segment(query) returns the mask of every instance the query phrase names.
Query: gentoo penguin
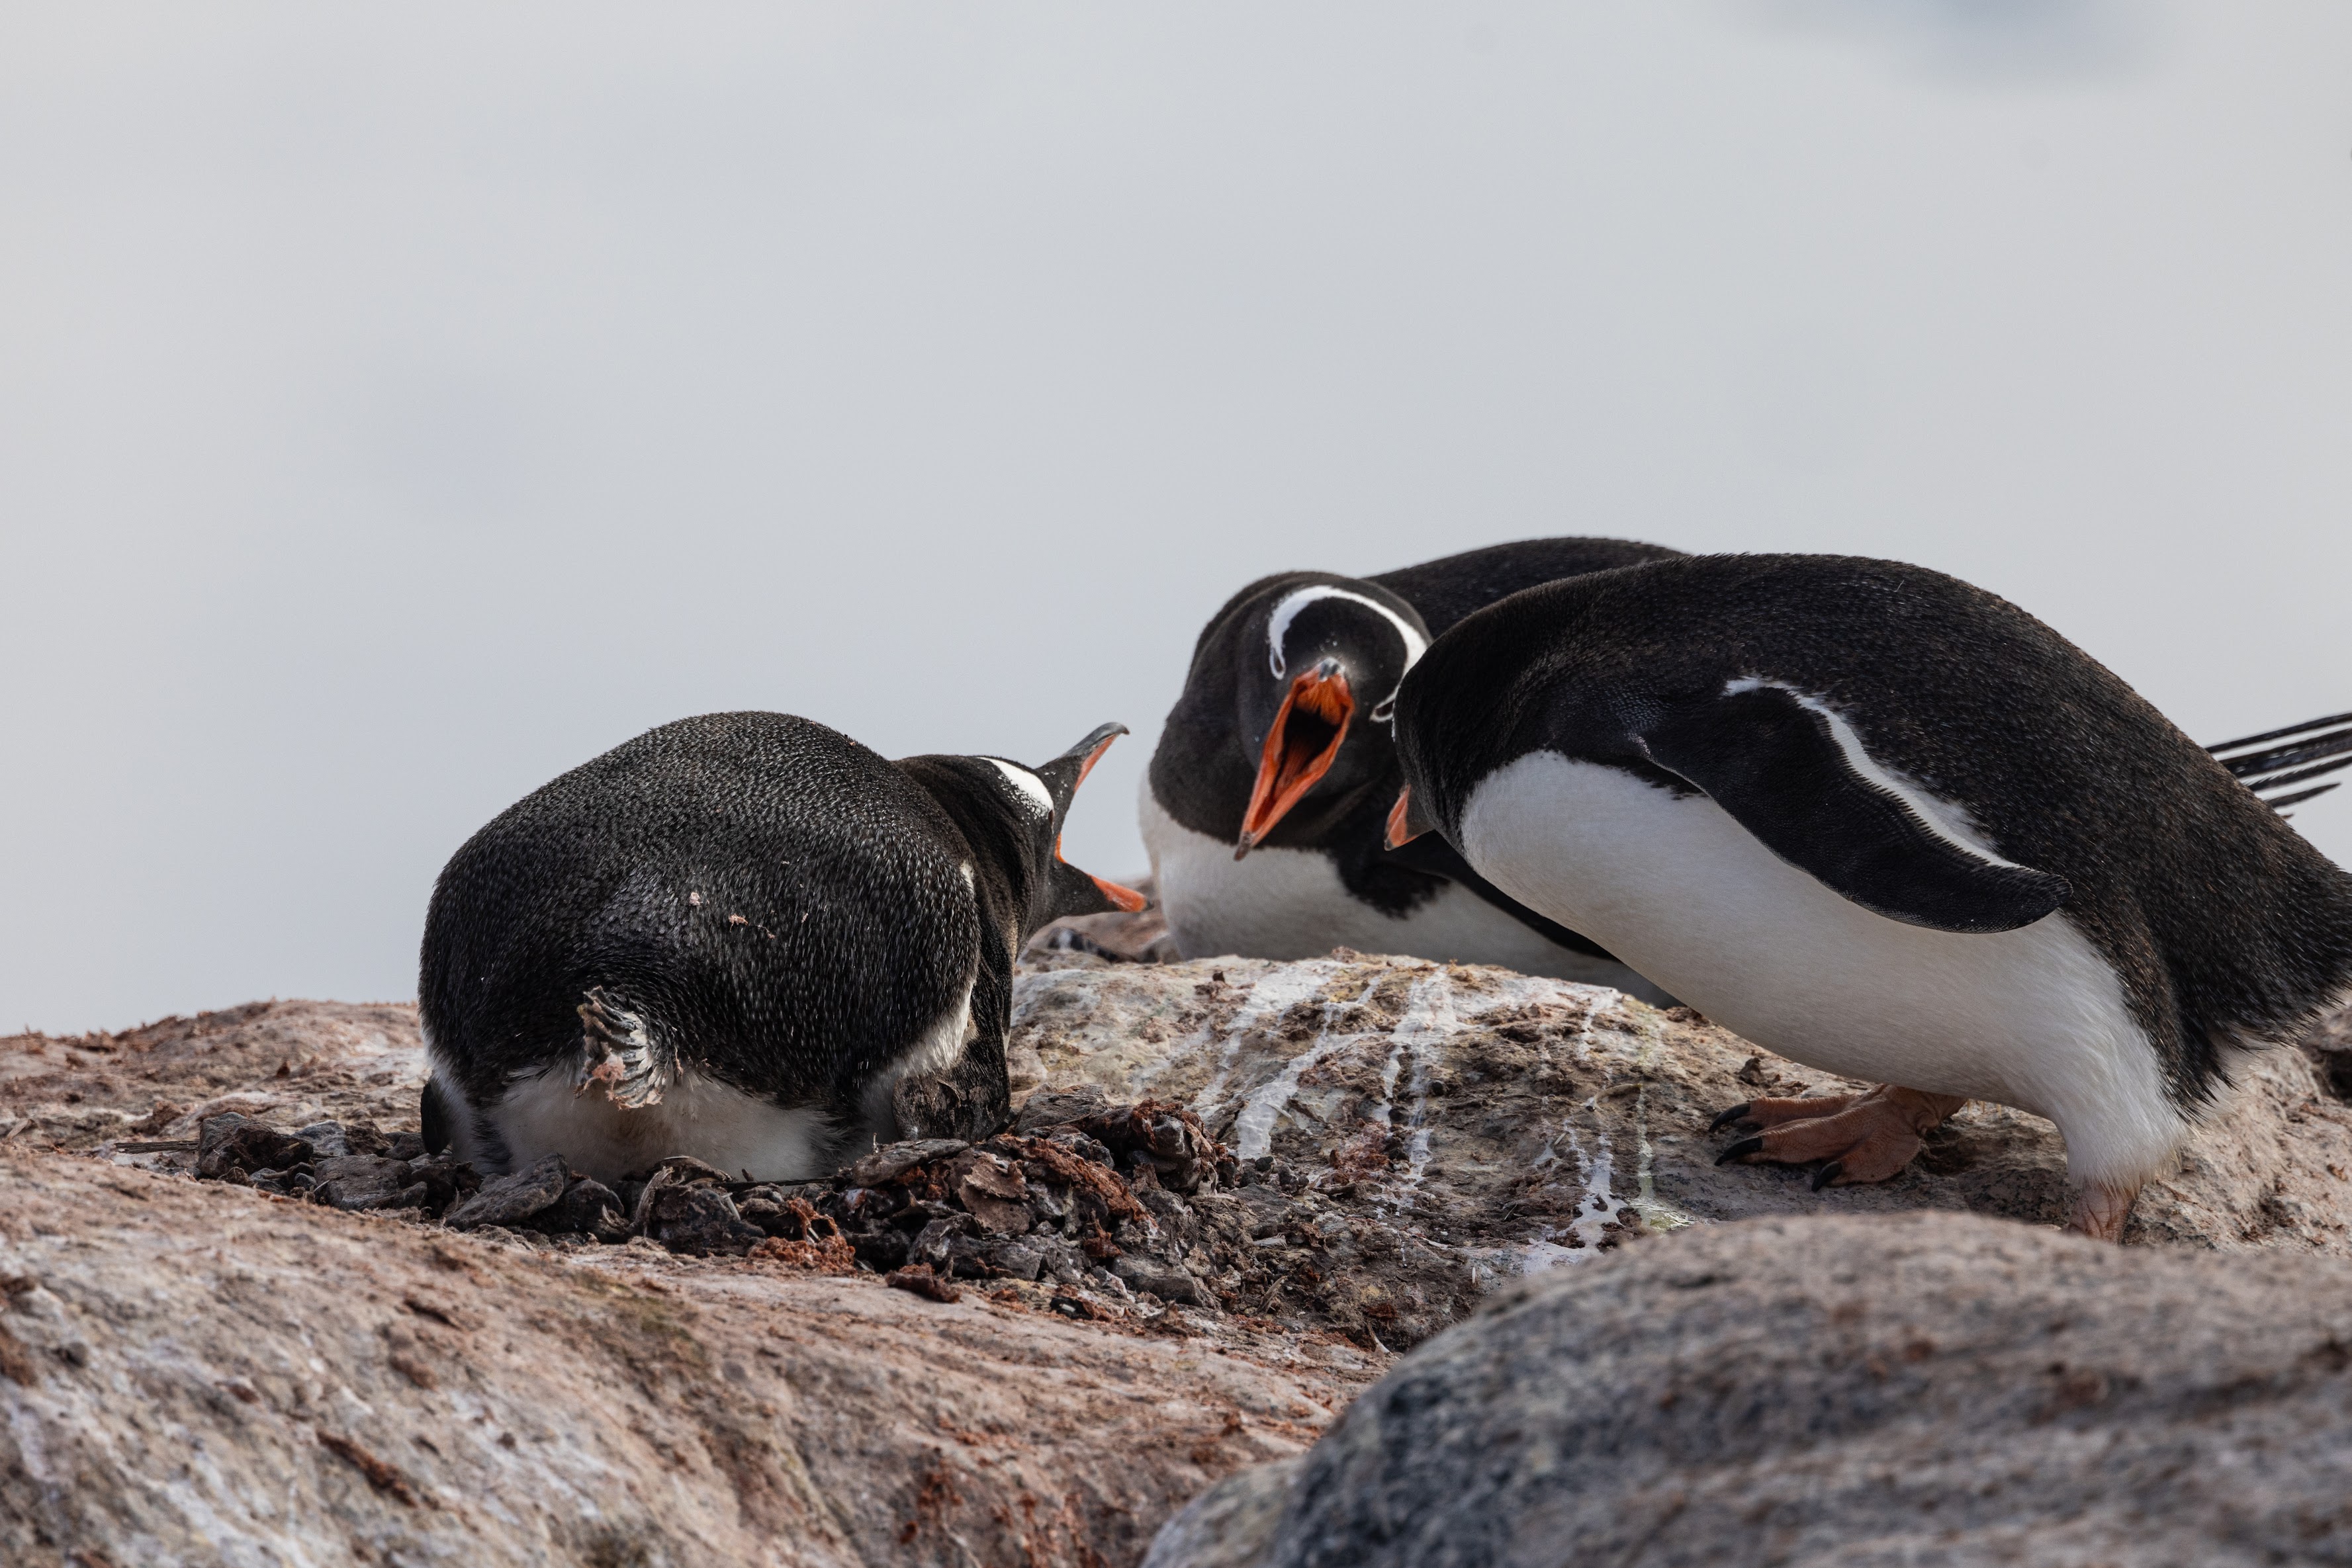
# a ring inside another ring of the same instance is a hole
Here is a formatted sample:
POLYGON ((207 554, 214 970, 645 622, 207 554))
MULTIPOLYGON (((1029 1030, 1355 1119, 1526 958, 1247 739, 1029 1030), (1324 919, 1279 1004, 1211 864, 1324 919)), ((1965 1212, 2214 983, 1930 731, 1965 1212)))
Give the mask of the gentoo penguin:
POLYGON ((1395 840, 1433 830, 1511 896, 1596 938, 1712 1019, 1797 1061, 1884 1085, 1862 1097, 1756 1101, 1725 1113, 1765 1129, 1727 1149, 1726 1158, 1824 1162, 1814 1185, 1885 1179, 1907 1163, 1923 1132, 1973 1097, 2046 1115, 2066 1139, 2074 1229, 2117 1238, 2135 1196, 2218 1092, 2234 1051, 2284 1040, 2352 988, 2352 880, 2126 685, 2039 621, 1990 594, 1916 566, 1847 558, 1769 555, 1685 558, 1559 581, 1520 593, 1465 619, 1433 644, 1402 686, 1395 730, 1406 787, 1391 814, 1395 840))
POLYGON ((1381 843, 1385 817, 1399 783, 1390 725, 1391 694, 1433 638, 1480 606, 1532 585, 1570 575, 1676 555, 1662 546, 1576 537, 1487 547, 1363 580, 1303 570, 1265 577, 1235 593, 1199 635, 1183 693, 1169 716, 1139 796, 1139 819, 1170 929, 1182 953, 1293 958, 1322 954, 1334 946, 1475 962, 1618 987, 1656 1002, 1670 999, 1587 938, 1508 899, 1435 839, 1391 854, 1381 843))
POLYGON ((1142 896, 1080 872, 1059 857, 1059 830, 1078 783, 1123 727, 1104 725, 1063 756, 1034 768, 993 757, 924 756, 891 762, 829 727, 792 716, 746 711, 689 718, 656 728, 556 779, 491 821, 453 856, 436 884, 423 937, 419 998, 432 1075, 422 1095, 425 1141, 496 1173, 560 1152, 574 1169, 609 1182, 681 1153, 755 1179, 791 1180, 830 1173, 846 1152, 902 1134, 982 1137, 1009 1117, 1004 1055, 1013 957, 1026 936, 1060 915, 1143 907, 1142 896))

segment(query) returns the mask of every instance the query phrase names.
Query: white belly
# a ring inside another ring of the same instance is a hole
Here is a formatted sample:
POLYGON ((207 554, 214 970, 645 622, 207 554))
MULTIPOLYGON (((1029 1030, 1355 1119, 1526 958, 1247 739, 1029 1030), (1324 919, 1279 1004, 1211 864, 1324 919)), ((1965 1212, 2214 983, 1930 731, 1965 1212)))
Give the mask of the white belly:
POLYGON ((1527 974, 1611 987, 1655 1003, 1672 999, 1627 967, 1560 947, 1467 890, 1452 883, 1403 915, 1389 915, 1349 894, 1330 857, 1307 850, 1260 847, 1237 862, 1233 846, 1177 824, 1152 796, 1147 779, 1140 794, 1139 817, 1158 893, 1179 949, 1188 957, 1229 955, 1285 960, 1318 956, 1342 946, 1363 952, 1499 966, 1527 974))
MULTIPOLYGON (((562 1154, 572 1170, 611 1185, 625 1176, 641 1176, 665 1157, 688 1155, 740 1179, 797 1182, 828 1176, 871 1143, 890 1141, 898 1135, 891 1092, 898 1078, 910 1071, 943 1072, 959 1060, 973 1033, 969 985, 960 1006, 943 1015, 865 1086, 865 1126, 844 1126, 815 1105, 782 1106, 686 1068, 657 1102, 625 1109, 596 1085, 575 1091, 573 1064, 568 1060, 542 1074, 515 1081, 488 1114, 509 1155, 509 1170, 520 1170, 550 1153, 562 1154)), ((437 1071, 447 1103, 456 1109, 452 1143, 457 1157, 480 1164, 486 1155, 475 1134, 471 1113, 450 1075, 437 1071)))
MULTIPOLYGON (((816 1107, 782 1107, 689 1071, 656 1103, 624 1110, 595 1086, 575 1092, 569 1064, 549 1073, 516 1082, 489 1116, 510 1154, 509 1169, 520 1170, 549 1153, 562 1154, 572 1170, 610 1185, 627 1176, 642 1176, 663 1158, 689 1155, 739 1179, 792 1181, 831 1175, 843 1135, 816 1107)), ((460 1158, 478 1158, 467 1117, 461 1110, 453 1144, 460 1158)))
POLYGON ((1912 926, 1864 910, 1772 853, 1705 795, 1677 797, 1620 770, 1544 752, 1519 758, 1478 784, 1462 821, 1465 856, 1487 879, 1532 908, 1592 936, 1714 1020, 1790 1058, 1849 1077, 2004 1103, 2051 1117, 2066 1137, 2074 1178, 2136 1180, 2151 1173, 2179 1140, 2185 1119, 2164 1092, 2155 1051, 2129 1012, 2114 970, 2061 911, 2011 933, 1964 936, 1912 926))

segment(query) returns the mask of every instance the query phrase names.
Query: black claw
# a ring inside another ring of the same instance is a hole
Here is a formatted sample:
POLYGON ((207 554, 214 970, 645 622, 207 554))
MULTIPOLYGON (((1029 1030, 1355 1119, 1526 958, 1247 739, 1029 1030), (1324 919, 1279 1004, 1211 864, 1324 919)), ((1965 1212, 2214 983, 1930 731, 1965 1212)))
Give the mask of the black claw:
POLYGON ((1715 1163, 1719 1166, 1762 1151, 1765 1141, 1760 1134, 1742 1139, 1725 1149, 1715 1163))
POLYGON ((1738 1122, 1748 1119, 1753 1102, 1743 1102, 1720 1113, 1711 1123, 1707 1130, 1710 1134, 1738 1122))
POLYGON ((1813 1191, 1818 1192, 1831 1185, 1842 1172, 1841 1161, 1831 1160, 1820 1167, 1813 1175, 1811 1185, 1813 1191))

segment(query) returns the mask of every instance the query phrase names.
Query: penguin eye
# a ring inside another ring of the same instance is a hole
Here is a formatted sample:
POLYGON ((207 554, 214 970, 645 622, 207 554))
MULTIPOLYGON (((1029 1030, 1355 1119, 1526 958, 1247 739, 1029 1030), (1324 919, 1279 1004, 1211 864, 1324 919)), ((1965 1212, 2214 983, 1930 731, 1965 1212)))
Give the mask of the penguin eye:
POLYGON ((1391 723, 1394 716, 1395 695, 1391 694, 1390 697, 1376 705, 1370 711, 1369 716, 1374 722, 1385 724, 1391 723))
POLYGON ((1282 650, 1277 645, 1270 649, 1269 664, 1272 675, 1278 680, 1286 676, 1286 665, 1282 650))

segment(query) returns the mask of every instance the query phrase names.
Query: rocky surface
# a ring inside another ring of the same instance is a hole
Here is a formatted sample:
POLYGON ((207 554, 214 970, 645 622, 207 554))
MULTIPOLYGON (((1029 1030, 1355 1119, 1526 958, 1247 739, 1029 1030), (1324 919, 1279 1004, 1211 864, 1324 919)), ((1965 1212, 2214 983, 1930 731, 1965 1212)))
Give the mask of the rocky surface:
POLYGON ((1370 1369, 1348 1346, 1284 1346, 1291 1368, 1124 1322, 1076 1324, 971 1291, 951 1304, 764 1257, 699 1262, 654 1246, 529 1248, 491 1230, 465 1234, 51 1154, 0 1155, 0 1561, 20 1565, 572 1563, 604 1564, 1131 1563, 1165 1514, 1234 1465, 1298 1450, 1370 1369))
MULTIPOLYGON (((216 1561, 297 1561, 336 1531, 384 1561, 434 1561, 444 1546, 402 1496, 495 1490, 498 1545, 474 1560, 903 1562, 1131 1563, 1176 1504, 1238 1464, 1294 1452, 1391 1361, 1525 1278, 1723 1219, 1945 1208, 2051 1224, 2063 1214, 2063 1149, 2046 1123, 1997 1107, 1971 1105, 1896 1182, 1812 1194, 1801 1171, 1715 1166, 1714 1112, 1755 1094, 1843 1087, 1678 1011, 1556 981, 1403 960, 1112 962, 1112 941, 1032 952, 1018 980, 1010 1060, 1022 1120, 998 1140, 877 1150, 828 1181, 751 1185, 683 1160, 613 1191, 550 1163, 493 1181, 424 1155, 414 1132, 424 1065, 412 1008, 268 1002, 106 1036, 0 1039, 0 1152, 34 1203, 15 1210, 18 1294, 0 1379, 16 1476, 0 1542, 31 1563, 79 1549, 114 1563, 169 1558, 153 1542, 219 1534, 216 1561), (431 1448, 485 1410, 552 1410, 570 1377, 596 1380, 593 1414, 547 1416, 550 1463, 492 1488, 478 1442, 431 1448), (341 1373, 453 1330, 373 1281, 433 1279, 471 1327, 466 1388, 341 1373), (855 1518, 752 1551, 765 1512, 740 1490, 771 1468, 866 1490, 855 1518), (303 1365, 321 1344, 300 1400, 357 1399, 380 1425, 344 1427, 281 1399, 265 1447, 253 1401, 191 1393, 253 1383, 255 1357, 303 1365), (689 1308, 661 1380, 621 1375, 644 1291, 689 1308), (724 1406, 761 1458, 736 1471, 677 1422, 700 1401, 724 1406), (1095 1408, 1066 1387, 1025 1415, 1030 1358, 1130 1392, 1095 1408), (227 1509, 219 1500, 289 1463, 306 1455, 295 1501, 227 1509), (879 1431, 871 1477, 817 1458, 821 1418, 846 1454, 861 1427, 879 1431), (811 1332, 743 1340, 728 1372, 727 1336, 782 1312, 811 1332), (1119 1411, 1118 1475, 1076 1450, 1119 1411), (686 1501, 657 1507, 647 1476, 693 1470, 686 1501), (381 1488, 330 1436, 408 1479, 381 1488), (898 1539, 922 1500, 950 1526, 898 1539), (1003 1444, 932 1448, 940 1423, 1003 1444), (1242 1412, 1210 1443, 1191 1412, 1242 1412), (893 1427, 909 1388, 930 1415, 893 1427), (940 1313, 961 1324, 949 1343, 926 1340, 940 1313), (570 1304, 518 1318, 514 1301, 570 1304)), ((2352 1117, 2304 1054, 2272 1052, 2137 1208, 2128 1240, 2320 1253, 2351 1252, 2352 1117)))
POLYGON ((1547 1568, 1563 1562, 1666 1565, 1992 1563, 2182 1566, 2352 1562, 2352 1262, 2295 1251, 2230 1259, 2176 1248, 2117 1248, 1971 1216, 1778 1218, 1696 1229, 1589 1270, 1559 1270, 1502 1293, 1471 1322, 1423 1346, 1362 1396, 1308 1456, 1227 1479, 1168 1527, 1148 1568, 1547 1568))

